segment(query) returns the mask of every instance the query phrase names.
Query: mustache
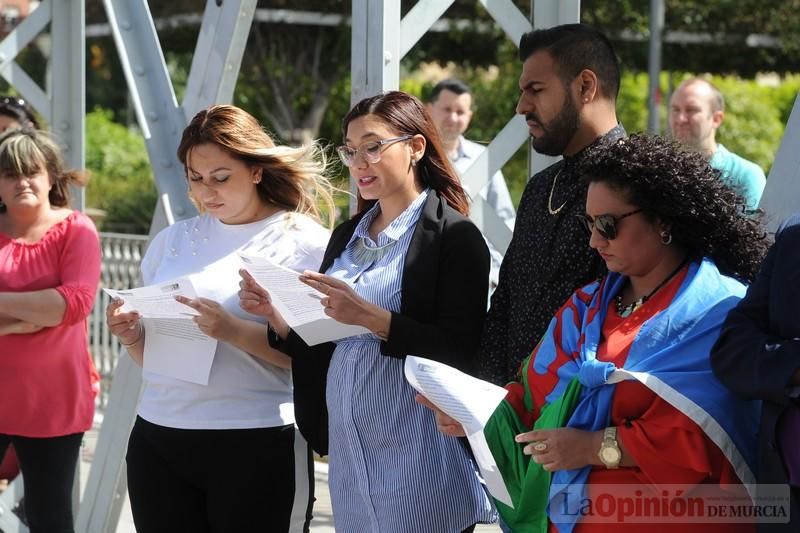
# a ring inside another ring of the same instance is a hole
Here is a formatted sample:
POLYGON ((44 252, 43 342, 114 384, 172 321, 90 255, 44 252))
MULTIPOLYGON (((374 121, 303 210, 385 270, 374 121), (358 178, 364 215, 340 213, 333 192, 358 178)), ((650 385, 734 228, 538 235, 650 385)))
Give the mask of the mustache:
POLYGON ((526 121, 531 121, 535 122, 541 126, 543 127, 544 125, 543 123, 538 116, 534 113, 527 113, 525 116, 526 121))

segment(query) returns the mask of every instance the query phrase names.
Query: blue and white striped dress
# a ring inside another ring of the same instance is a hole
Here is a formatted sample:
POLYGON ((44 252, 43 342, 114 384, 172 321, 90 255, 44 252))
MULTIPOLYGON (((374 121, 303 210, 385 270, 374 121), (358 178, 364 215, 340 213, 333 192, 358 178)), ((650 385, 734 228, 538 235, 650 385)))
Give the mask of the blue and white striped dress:
MULTIPOLYGON (((341 532, 410 533, 457 533, 476 523, 494 520, 494 511, 480 482, 468 453, 457 439, 442 435, 437 429, 433 413, 414 402, 414 392, 404 378, 402 359, 381 355, 379 337, 369 334, 340 340, 333 354, 327 378, 327 403, 329 414, 329 482, 336 530, 341 532)), ((401 305, 401 283, 405 256, 427 196, 426 190, 373 241, 367 229, 379 212, 378 204, 362 218, 345 250, 326 273, 348 282, 358 294, 370 302, 390 311, 399 312, 401 305), (360 266, 352 254, 356 240, 363 237, 373 247, 395 242, 384 256, 360 266)))

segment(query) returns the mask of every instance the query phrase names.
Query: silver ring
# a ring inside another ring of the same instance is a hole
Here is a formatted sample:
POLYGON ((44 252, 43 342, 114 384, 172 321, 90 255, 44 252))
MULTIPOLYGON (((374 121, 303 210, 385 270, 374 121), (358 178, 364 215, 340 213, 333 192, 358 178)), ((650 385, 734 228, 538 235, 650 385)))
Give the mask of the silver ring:
POLYGON ((533 447, 535 451, 543 452, 547 449, 547 445, 545 442, 539 441, 541 442, 536 442, 533 447))

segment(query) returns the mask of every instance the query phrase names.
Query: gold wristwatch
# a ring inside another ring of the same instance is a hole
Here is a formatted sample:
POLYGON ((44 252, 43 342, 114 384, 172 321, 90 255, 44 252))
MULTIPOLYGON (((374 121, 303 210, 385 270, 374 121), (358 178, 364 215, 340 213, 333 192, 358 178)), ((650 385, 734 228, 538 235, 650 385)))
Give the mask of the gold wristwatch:
POLYGON ((603 434, 603 440, 598 455, 601 462, 609 469, 615 469, 619 468, 622 454, 616 439, 617 427, 606 427, 603 434))

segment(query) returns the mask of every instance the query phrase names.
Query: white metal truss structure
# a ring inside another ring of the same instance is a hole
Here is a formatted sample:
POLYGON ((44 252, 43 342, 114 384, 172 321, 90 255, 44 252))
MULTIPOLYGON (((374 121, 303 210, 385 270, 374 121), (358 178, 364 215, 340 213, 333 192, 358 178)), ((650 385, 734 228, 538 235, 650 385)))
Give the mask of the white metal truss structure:
POLYGON ((773 233, 786 218, 795 213, 800 213, 800 94, 796 99, 777 153, 767 181, 766 187, 761 199, 759 207, 766 213, 768 229, 773 233))
MULTIPOLYGON (((400 60, 439 19, 455 0, 420 0, 405 16, 401 18, 401 0, 353 0, 351 64, 351 104, 379 92, 399 89, 400 60)), ((528 130, 523 117, 515 116, 509 120, 487 148, 461 175, 462 182, 471 195, 470 217, 496 249, 505 254, 513 232, 478 193, 529 137, 528 130)), ((579 20, 580 0, 532 0, 533 25, 510 0, 478 0, 511 40, 518 45, 521 35, 535 27, 547 27, 579 20)), ((537 155, 531 159, 531 169, 543 168, 552 162, 552 158, 543 158, 537 155)))

